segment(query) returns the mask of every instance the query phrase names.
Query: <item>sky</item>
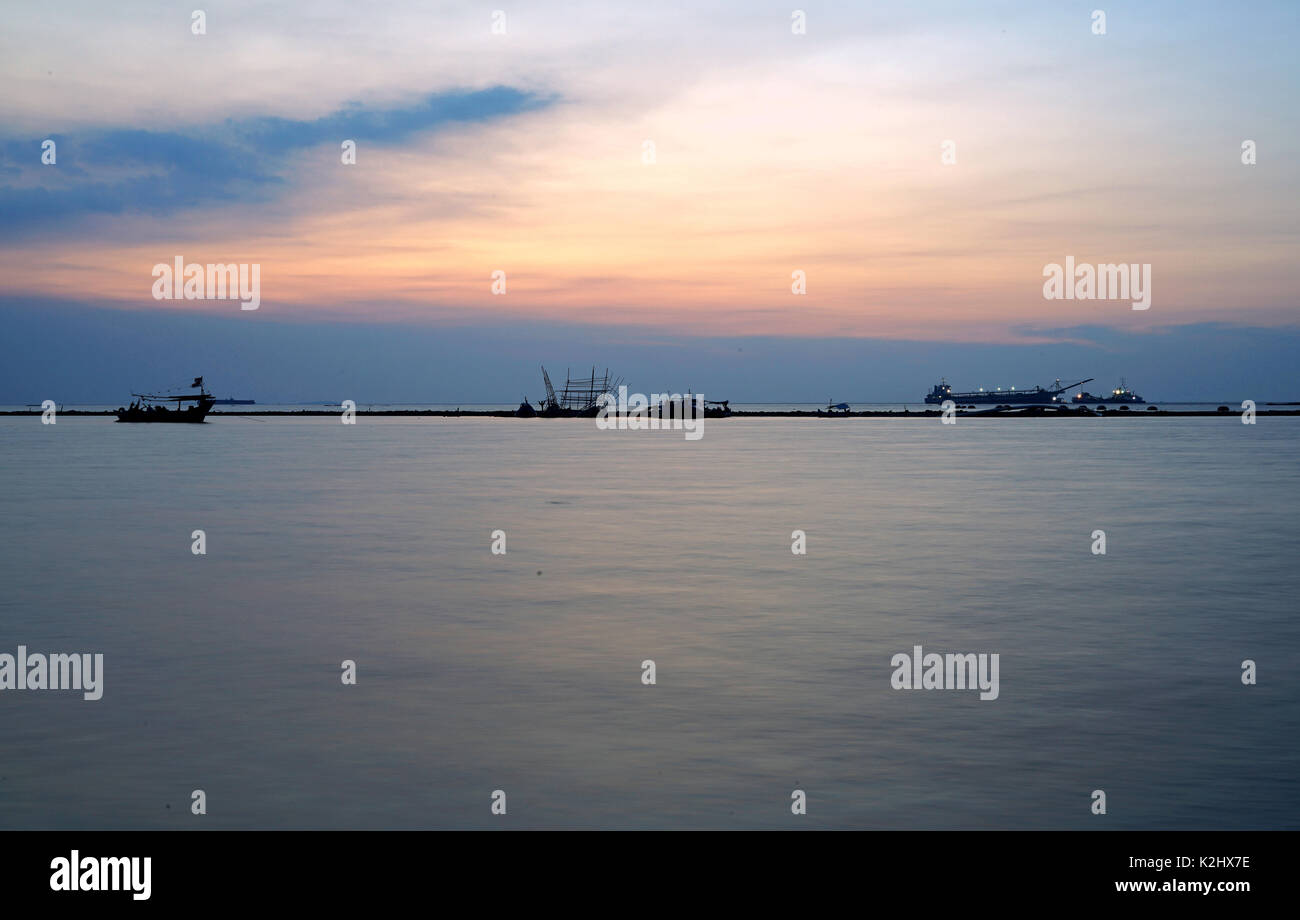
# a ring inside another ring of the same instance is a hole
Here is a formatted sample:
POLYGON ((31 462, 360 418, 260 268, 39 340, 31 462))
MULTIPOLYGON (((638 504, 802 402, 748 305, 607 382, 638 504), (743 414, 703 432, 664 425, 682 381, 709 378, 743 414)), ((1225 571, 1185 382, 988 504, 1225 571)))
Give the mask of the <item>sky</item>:
POLYGON ((1300 6, 1292 2, 1104 4, 1105 34, 1097 34, 1093 4, 933 2, 784 4, 756 3, 206 3, 203 34, 195 34, 191 7, 132 2, 4 5, 0 18, 0 342, 0 403, 118 400, 123 387, 162 387, 202 373, 218 388, 264 401, 348 397, 364 401, 499 401, 539 395, 539 367, 608 365, 635 386, 705 389, 735 400, 918 399, 942 374, 960 388, 1119 376, 1159 399, 1300 398, 1293 371, 1298 337, 1300 146, 1296 124, 1300 6), (1044 266, 1074 262, 1150 265, 1150 309, 1134 310, 1128 300, 1045 300, 1044 266), (155 264, 183 262, 259 265, 261 303, 153 298, 155 264), (54 141, 55 163, 42 163, 43 142, 54 141))

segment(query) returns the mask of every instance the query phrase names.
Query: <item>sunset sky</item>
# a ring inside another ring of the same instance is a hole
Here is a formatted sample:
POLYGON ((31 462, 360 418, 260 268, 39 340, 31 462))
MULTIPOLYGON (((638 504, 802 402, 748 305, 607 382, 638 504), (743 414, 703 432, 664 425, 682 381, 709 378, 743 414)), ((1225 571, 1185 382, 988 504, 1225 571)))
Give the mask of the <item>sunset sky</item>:
MULTIPOLYGON (((605 3, 207 2, 205 35, 191 34, 191 5, 140 3, 7 4, 0 17, 0 307, 12 332, 55 317, 67 348, 92 347, 97 311, 130 317, 134 362, 150 362, 148 317, 179 313, 220 323, 227 335, 327 325, 463 337, 489 363, 493 330, 513 329, 585 344, 550 360, 607 364, 615 342, 638 341, 738 354, 746 337, 817 360, 813 341, 1113 350, 1117 342, 1228 328, 1234 352, 1207 357, 1280 386, 1285 371, 1250 358, 1251 342, 1295 341, 1299 271, 1296 3, 805 3, 806 34, 793 34, 791 3, 648 3, 617 9, 605 3), (151 267, 180 255, 190 262, 261 264, 261 308, 245 313, 230 301, 154 301, 151 267), (1134 312, 1127 301, 1047 301, 1042 294, 1044 265, 1065 260, 1151 264, 1152 307, 1134 312), (41 164, 43 140, 56 141, 57 164, 41 164), (341 163, 340 144, 355 139, 356 165, 341 163), (1106 35, 1093 34, 1093 8, 1106 10, 1106 35), (506 272, 507 294, 491 294, 492 272, 506 272), (791 294, 793 271, 806 272, 807 294, 791 294), (1257 164, 1242 164, 1244 140, 1256 142, 1257 164), (494 9, 505 12, 505 35, 492 34, 494 9), (943 142, 952 141, 956 163, 942 163, 943 142)), ((919 366, 904 390, 923 392, 946 367, 1033 384, 1038 365, 1006 368, 1009 352, 985 365, 919 366)), ((498 356, 531 379, 549 353, 498 356)), ((12 368, 0 377, 0 402, 30 395, 12 368)), ((298 392, 266 374, 246 383, 289 396, 298 392)), ((433 398, 444 382, 434 375, 411 398, 433 398)), ((1110 367, 1080 359, 1081 376, 1110 367)), ((51 349, 45 363, 76 363, 51 349)))

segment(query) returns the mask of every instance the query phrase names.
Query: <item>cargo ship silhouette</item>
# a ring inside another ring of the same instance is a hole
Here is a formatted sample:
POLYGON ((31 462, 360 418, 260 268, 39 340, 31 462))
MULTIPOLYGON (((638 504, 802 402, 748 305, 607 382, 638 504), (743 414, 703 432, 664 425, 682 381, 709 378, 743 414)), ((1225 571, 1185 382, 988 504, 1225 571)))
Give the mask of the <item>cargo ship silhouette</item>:
POLYGON ((1090 382, 1095 378, 1089 378, 1067 385, 1062 386, 1058 377, 1052 387, 1035 386, 1027 389, 1001 388, 963 392, 953 392, 951 386, 943 378, 924 399, 925 404, 938 405, 949 399, 958 404, 1050 404, 1067 402, 1063 394, 1074 387, 1090 382))

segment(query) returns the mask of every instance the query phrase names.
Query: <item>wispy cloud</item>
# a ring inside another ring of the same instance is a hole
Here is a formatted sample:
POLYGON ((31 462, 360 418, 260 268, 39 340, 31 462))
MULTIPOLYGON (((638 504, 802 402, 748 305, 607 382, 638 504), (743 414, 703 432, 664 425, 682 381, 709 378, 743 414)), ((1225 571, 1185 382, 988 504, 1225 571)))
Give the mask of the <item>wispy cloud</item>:
POLYGON ((0 141, 0 173, 11 180, 0 186, 0 236, 15 237, 53 226, 66 230, 69 222, 83 215, 137 213, 161 216, 208 203, 270 200, 291 180, 290 155, 304 148, 351 139, 362 145, 392 145, 459 124, 487 122, 547 106, 554 98, 506 87, 437 93, 409 105, 378 109, 354 103, 328 115, 308 120, 265 116, 225 121, 184 131, 134 128, 95 128, 82 133, 0 141), (41 143, 48 137, 56 142, 58 170, 41 168, 41 143))

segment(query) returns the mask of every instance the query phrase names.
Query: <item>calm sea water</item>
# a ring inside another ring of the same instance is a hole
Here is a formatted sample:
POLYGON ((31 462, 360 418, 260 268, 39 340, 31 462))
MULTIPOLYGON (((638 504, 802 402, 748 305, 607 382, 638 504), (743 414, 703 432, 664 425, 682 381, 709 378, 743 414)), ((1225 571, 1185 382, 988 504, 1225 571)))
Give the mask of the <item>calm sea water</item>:
MULTIPOLYGON (((515 411, 520 403, 379 403, 357 402, 356 407, 358 411, 453 411, 457 409, 468 411, 515 411)), ((213 414, 235 414, 266 412, 321 412, 329 410, 340 411, 341 401, 329 403, 256 403, 250 406, 216 405, 213 414)), ((1241 398, 1206 402, 1178 402, 1153 400, 1146 404, 1133 404, 1129 411, 1140 412, 1152 406, 1173 411, 1214 411, 1223 404, 1235 412, 1241 412, 1241 398)), ((826 407, 827 403, 817 402, 741 403, 733 401, 729 404, 733 410, 745 412, 798 412, 813 413, 826 407)), ((938 411, 937 407, 920 402, 882 402, 849 400, 853 412, 913 412, 938 411)), ((122 407, 123 401, 111 404, 71 403, 58 403, 58 411, 111 412, 122 407)), ((0 404, 0 412, 41 412, 40 404, 0 404)), ((1295 411, 1298 404, 1257 401, 1260 411, 1295 411)), ((1121 411, 1121 406, 1112 404, 1108 410, 1121 411)), ((993 407, 981 404, 981 410, 993 407)), ((1091 408, 1095 403, 1083 403, 1091 408)))
POLYGON ((699 442, 675 432, 598 432, 591 421, 436 419, 215 419, 202 426, 116 425, 109 419, 1 418, 0 651, 103 652, 104 699, 44 691, 0 691, 0 826, 10 828, 414 828, 435 827, 790 828, 1268 828, 1300 826, 1300 634, 1296 598, 1300 596, 1300 420, 1263 418, 1246 427, 1235 417, 1116 422, 1103 419, 976 421, 710 419, 699 442), (1000 695, 891 689, 891 656, 920 644, 928 651, 1000 654, 1000 695), (807 791, 808 815, 790 814, 791 790, 807 791), (190 815, 192 789, 207 792, 208 815, 190 815), (1241 661, 1258 662, 1258 686, 1242 686, 1241 661), (1092 789, 1106 790, 1108 815, 1090 814, 1092 789), (357 686, 340 683, 341 660, 357 661, 357 686), (791 554, 792 530, 807 531, 807 556, 791 554), (190 553, 192 530, 207 532, 207 556, 190 553), (489 813, 496 789, 507 792, 507 816, 489 813), (1094 529, 1106 530, 1107 555, 1090 553, 1094 529), (507 554, 489 552, 496 529, 506 531, 507 554), (642 685, 644 659, 655 661, 657 684, 642 685))

